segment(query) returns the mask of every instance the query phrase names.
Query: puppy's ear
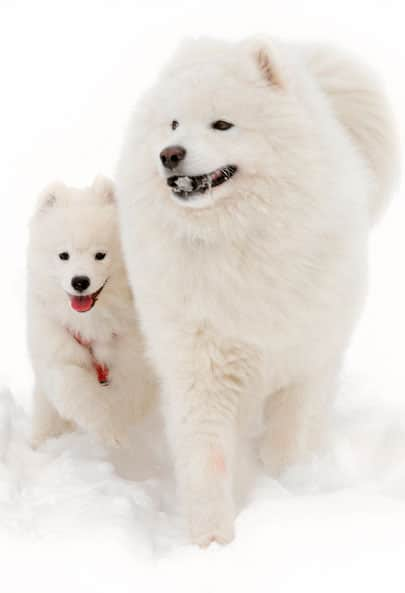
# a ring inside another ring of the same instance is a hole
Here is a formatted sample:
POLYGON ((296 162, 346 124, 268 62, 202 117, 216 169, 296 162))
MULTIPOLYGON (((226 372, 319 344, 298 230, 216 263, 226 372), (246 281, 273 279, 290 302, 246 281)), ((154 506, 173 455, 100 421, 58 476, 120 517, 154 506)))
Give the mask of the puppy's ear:
POLYGON ((36 213, 44 212, 56 206, 59 201, 61 200, 61 196, 66 188, 62 183, 58 182, 54 182, 45 187, 39 196, 37 202, 36 213))
POLYGON ((92 184, 92 189, 101 199, 107 203, 115 203, 115 188, 113 182, 108 178, 101 175, 97 175, 92 184))
POLYGON ((263 79, 276 88, 285 88, 286 84, 286 77, 283 73, 279 51, 274 45, 261 39, 255 39, 249 42, 249 50, 263 79))

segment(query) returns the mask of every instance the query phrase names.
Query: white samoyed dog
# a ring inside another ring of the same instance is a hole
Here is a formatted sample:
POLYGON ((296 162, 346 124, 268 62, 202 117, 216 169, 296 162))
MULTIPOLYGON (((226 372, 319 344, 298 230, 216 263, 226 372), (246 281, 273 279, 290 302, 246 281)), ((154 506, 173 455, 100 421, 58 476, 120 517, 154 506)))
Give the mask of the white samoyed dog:
POLYGON ((49 186, 42 194, 31 222, 28 258, 29 287, 28 294, 28 331, 29 345, 35 376, 33 427, 33 445, 38 446, 46 439, 77 426, 92 433, 108 444, 120 444, 126 441, 130 428, 143 413, 155 394, 154 380, 145 360, 142 340, 135 317, 134 306, 121 253, 113 185, 108 179, 98 177, 90 188, 74 189, 58 183, 49 186))
POLYGON ((180 491, 193 541, 201 545, 232 540, 235 508, 233 491, 238 435, 255 427, 263 410, 261 458, 274 475, 302 460, 319 447, 329 404, 333 401, 343 355, 366 296, 367 246, 370 227, 384 209, 398 173, 398 150, 390 112, 380 88, 366 68, 343 53, 327 47, 290 45, 258 39, 234 43, 203 39, 185 42, 138 106, 131 122, 118 167, 117 188, 124 250, 150 355, 162 382, 168 432, 172 444, 180 491))

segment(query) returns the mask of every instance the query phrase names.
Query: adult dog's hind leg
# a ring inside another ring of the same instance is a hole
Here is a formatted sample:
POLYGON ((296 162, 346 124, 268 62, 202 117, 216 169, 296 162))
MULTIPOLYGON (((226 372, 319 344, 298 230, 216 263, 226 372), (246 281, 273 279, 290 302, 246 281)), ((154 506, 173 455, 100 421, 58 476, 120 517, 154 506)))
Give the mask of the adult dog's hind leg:
POLYGON ((265 414, 267 425, 261 442, 260 455, 265 467, 276 477, 289 467, 306 461, 323 446, 330 405, 334 400, 336 389, 336 380, 337 372, 329 370, 313 378, 307 378, 301 382, 279 391, 271 396, 266 406, 265 414))

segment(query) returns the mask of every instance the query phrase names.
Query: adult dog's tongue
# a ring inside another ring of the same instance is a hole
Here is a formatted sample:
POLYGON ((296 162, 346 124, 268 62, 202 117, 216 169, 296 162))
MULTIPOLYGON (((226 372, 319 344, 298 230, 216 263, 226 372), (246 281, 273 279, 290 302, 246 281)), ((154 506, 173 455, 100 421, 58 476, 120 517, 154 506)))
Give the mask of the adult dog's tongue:
POLYGON ((94 304, 94 300, 93 295, 79 296, 75 296, 71 295, 70 298, 71 307, 78 312, 86 312, 90 310, 94 304))

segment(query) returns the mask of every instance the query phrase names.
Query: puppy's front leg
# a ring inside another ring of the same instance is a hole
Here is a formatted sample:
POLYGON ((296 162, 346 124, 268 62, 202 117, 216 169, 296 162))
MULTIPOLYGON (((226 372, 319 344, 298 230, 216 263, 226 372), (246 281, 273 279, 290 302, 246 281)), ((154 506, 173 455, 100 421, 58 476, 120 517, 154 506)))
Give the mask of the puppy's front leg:
POLYGON ((74 424, 62 418, 55 408, 44 395, 42 390, 37 385, 34 394, 34 404, 31 442, 33 447, 36 448, 49 438, 56 437, 66 432, 71 432, 74 428, 74 424))
POLYGON ((225 340, 219 339, 206 331, 198 331, 191 341, 179 356, 175 371, 166 386, 168 398, 169 431, 172 442, 180 494, 187 516, 192 542, 205 547, 214 541, 226 543, 232 540, 234 532, 234 509, 233 488, 236 436, 240 399, 252 386, 256 371, 256 357, 248 346, 225 340))
POLYGON ((121 433, 114 424, 114 416, 112 412, 112 402, 107 387, 103 387, 98 383, 94 373, 76 364, 66 364, 51 368, 48 373, 47 386, 48 397, 60 415, 67 420, 75 422, 78 426, 95 434, 107 443, 114 446, 120 444, 121 433))

